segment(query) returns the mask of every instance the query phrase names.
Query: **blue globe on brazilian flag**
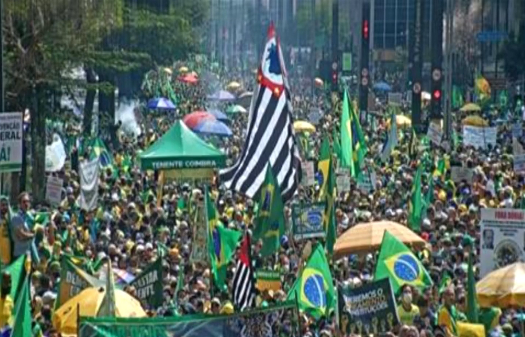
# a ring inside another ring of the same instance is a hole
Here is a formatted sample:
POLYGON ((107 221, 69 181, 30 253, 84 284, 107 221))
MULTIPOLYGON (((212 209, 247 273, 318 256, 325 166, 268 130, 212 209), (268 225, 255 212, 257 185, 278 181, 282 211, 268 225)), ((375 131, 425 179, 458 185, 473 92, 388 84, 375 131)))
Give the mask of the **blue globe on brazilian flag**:
POLYGON ((324 315, 328 315, 331 309, 335 308, 335 292, 332 278, 329 267, 322 245, 318 244, 311 255, 304 270, 301 275, 294 284, 288 294, 288 300, 294 300, 297 296, 297 301, 300 309, 308 313, 314 317, 318 318, 324 315))
POLYGON ((385 231, 376 268, 375 279, 377 280, 389 277, 395 294, 404 284, 408 284, 418 288, 423 288, 432 285, 432 281, 428 273, 417 257, 400 241, 393 235, 387 231, 385 231))

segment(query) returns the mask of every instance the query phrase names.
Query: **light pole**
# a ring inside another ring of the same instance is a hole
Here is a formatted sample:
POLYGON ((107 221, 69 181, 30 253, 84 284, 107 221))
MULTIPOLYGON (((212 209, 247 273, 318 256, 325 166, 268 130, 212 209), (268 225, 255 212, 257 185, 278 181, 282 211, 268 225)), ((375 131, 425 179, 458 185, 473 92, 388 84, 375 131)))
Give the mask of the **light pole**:
POLYGON ((445 98, 444 131, 444 138, 449 141, 451 140, 452 136, 452 75, 452 64, 453 54, 452 50, 453 44, 453 7, 454 5, 452 0, 447 0, 446 7, 446 32, 445 36, 446 40, 445 73, 445 98))

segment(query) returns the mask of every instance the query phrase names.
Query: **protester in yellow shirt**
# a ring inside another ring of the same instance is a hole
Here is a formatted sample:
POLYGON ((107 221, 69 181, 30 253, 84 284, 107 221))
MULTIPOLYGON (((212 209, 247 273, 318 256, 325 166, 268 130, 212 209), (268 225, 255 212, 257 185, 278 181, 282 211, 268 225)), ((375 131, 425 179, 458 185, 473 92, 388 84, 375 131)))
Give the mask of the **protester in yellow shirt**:
POLYGON ((444 303, 441 307, 438 312, 438 326, 444 329, 447 337, 457 336, 457 330, 456 326, 457 314, 456 308, 454 304, 455 302, 455 291, 453 287, 454 286, 450 286, 444 291, 443 296, 444 303))
POLYGON ((9 265, 11 262, 11 240, 9 228, 9 206, 8 201, 6 197, 0 197, 0 262, 4 265, 9 265))
POLYGON ((407 325, 412 326, 414 325, 414 321, 419 315, 419 308, 415 305, 412 304, 413 297, 412 294, 412 289, 410 285, 406 284, 401 287, 402 294, 402 298, 401 303, 397 308, 397 310, 400 322, 407 325))
POLYGON ((12 326, 13 321, 12 312, 14 307, 14 303, 10 296, 11 288, 11 275, 5 271, 2 275, 2 286, 0 290, 0 330, 2 330, 7 326, 12 326))

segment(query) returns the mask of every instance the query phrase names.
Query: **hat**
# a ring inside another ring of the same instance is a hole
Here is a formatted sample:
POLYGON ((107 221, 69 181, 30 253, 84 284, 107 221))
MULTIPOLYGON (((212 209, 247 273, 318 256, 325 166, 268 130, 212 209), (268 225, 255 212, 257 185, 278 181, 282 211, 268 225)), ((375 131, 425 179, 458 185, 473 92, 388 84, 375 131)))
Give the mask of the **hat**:
POLYGON ((231 302, 229 301, 227 301, 223 306, 221 309, 220 314, 233 314, 234 312, 234 308, 231 302))

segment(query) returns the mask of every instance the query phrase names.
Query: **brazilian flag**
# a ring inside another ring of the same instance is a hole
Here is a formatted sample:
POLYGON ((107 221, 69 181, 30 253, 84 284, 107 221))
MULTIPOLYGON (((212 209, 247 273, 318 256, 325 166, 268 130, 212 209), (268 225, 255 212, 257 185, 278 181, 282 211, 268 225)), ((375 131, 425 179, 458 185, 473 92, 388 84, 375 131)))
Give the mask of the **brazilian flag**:
POLYGON ((393 235, 385 230, 382 241, 378 261, 376 267, 375 280, 378 280, 389 277, 395 294, 403 285, 408 284, 414 287, 421 289, 432 285, 432 281, 428 273, 419 260, 404 244, 393 235))
POLYGON ((287 300, 296 300, 300 310, 306 312, 315 318, 319 318, 324 315, 326 316, 334 309, 336 304, 335 291, 332 277, 325 253, 321 244, 317 244, 300 276, 289 291, 287 300))
POLYGON ((103 140, 97 137, 90 143, 90 146, 92 151, 90 155, 90 160, 98 158, 99 162, 101 168, 111 167, 113 165, 113 161, 112 156, 109 152, 103 140))

